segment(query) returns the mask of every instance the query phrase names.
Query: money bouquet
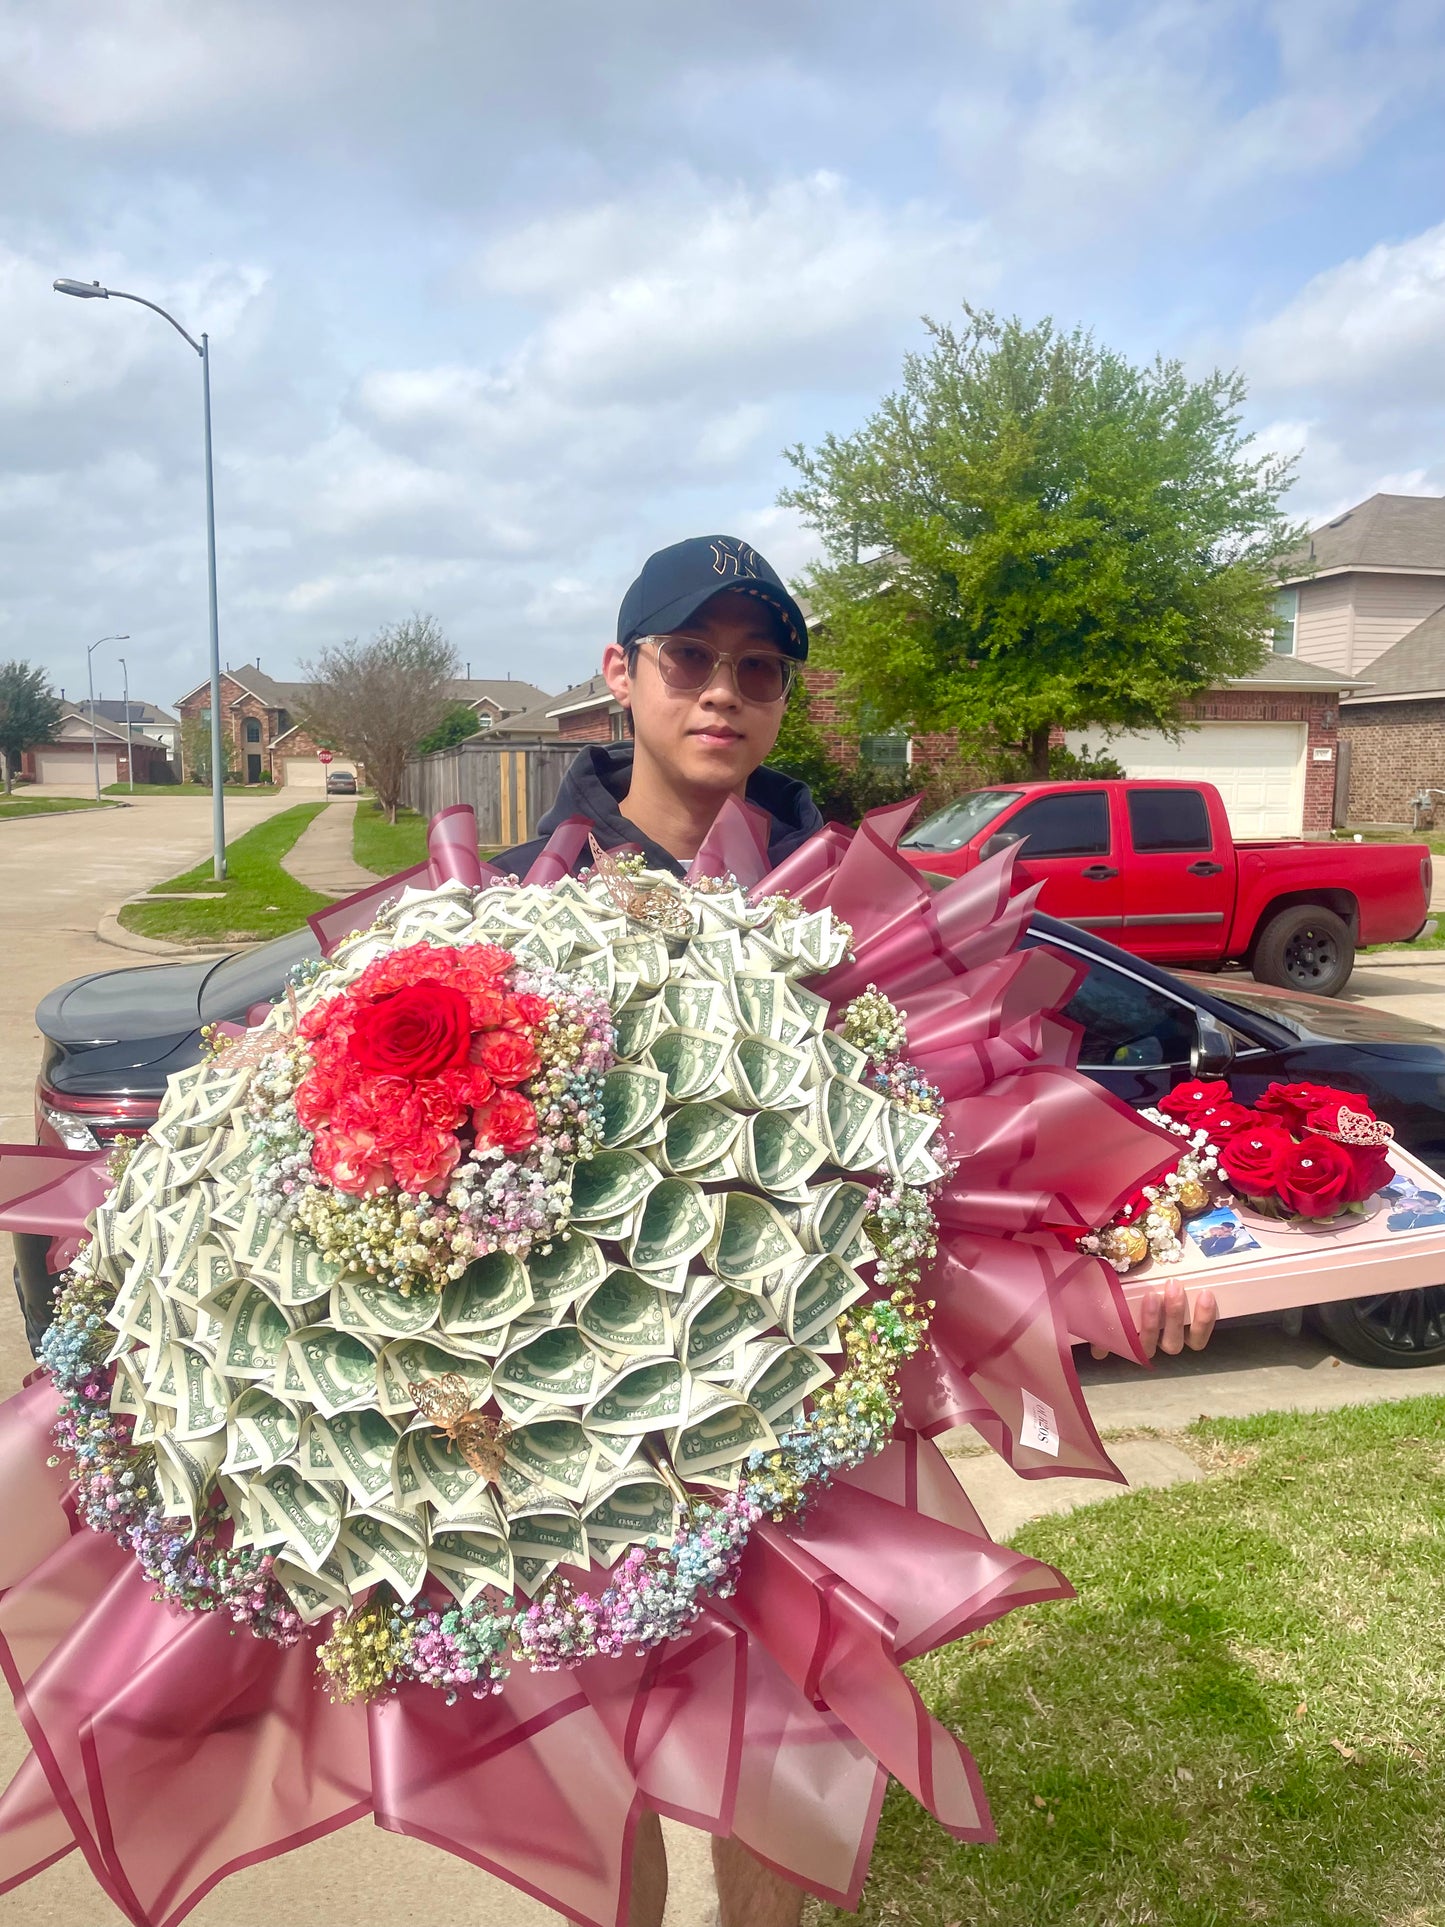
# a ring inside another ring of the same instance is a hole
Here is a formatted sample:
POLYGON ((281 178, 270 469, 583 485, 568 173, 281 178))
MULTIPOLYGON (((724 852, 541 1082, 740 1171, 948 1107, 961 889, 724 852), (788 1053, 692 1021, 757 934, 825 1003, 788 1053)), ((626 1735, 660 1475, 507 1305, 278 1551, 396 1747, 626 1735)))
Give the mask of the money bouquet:
POLYGON ((1071 965, 1017 944, 1032 899, 1010 896, 1007 860, 932 896, 894 848, 904 813, 877 812, 857 834, 825 831, 771 873, 749 812, 732 803, 683 882, 611 852, 570 876, 586 826, 564 824, 526 879, 502 878, 477 861, 469 812, 437 820, 428 866, 317 918, 323 950, 252 1029, 215 1034, 203 1061, 172 1079, 156 1127, 109 1162, 14 1151, 0 1168, 0 1223, 46 1224, 68 1243, 41 1380, 0 1411, 0 1451, 25 1528, 0 1560, 0 1639, 44 1743, 16 1800, 46 1807, 135 1921, 165 1918, 180 1863, 195 1893, 235 1862, 229 1775, 248 1760, 257 1775, 242 1850, 251 1859, 363 1811, 482 1860, 576 1918, 609 1923, 625 1905, 624 1846, 636 1798, 739 1836, 822 1894, 856 1899, 885 1770, 903 1779, 960 1838, 988 1837, 987 1813, 967 1751, 926 1714, 899 1662, 1066 1584, 1046 1567, 989 1541, 928 1436, 966 1421, 1025 1472, 1111 1472, 1072 1375, 1074 1336, 1139 1355, 1114 1273, 1074 1243, 1169 1158, 1170 1143, 1072 1071, 1071 965), (133 1805, 132 1789, 185 1773, 185 1819, 173 1851, 133 1805), (223 1739, 243 1705, 255 1755, 223 1739), (28 1444, 49 1427, 59 1448, 41 1471, 28 1444), (783 1774, 777 1756, 798 1747, 808 1770, 783 1774))

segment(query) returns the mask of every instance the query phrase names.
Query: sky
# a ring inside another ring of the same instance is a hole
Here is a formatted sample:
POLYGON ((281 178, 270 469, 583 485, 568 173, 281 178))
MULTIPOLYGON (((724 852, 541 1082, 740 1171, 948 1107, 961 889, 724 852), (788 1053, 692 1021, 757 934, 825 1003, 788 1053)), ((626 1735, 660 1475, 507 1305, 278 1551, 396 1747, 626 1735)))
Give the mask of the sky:
POLYGON ((87 643, 126 631, 94 652, 97 694, 119 696, 123 652, 132 696, 170 707, 207 673, 200 363, 161 319, 130 303, 68 300, 50 290, 56 275, 95 280, 154 300, 211 341, 222 658, 289 679, 320 648, 422 610, 436 614, 474 676, 518 676, 553 692, 593 672, 627 582, 653 547, 703 531, 743 535, 788 576, 807 564, 813 538, 776 500, 791 475, 783 450, 857 427, 924 339, 920 316, 957 317, 962 303, 1087 327, 1128 355, 1242 369, 1259 445, 1300 455, 1291 511, 1314 525, 1376 491, 1445 492, 1445 0, 888 0, 736 0, 723 12, 664 1, 310 0, 0 0, 0 657, 39 661, 69 696, 84 695, 87 643))

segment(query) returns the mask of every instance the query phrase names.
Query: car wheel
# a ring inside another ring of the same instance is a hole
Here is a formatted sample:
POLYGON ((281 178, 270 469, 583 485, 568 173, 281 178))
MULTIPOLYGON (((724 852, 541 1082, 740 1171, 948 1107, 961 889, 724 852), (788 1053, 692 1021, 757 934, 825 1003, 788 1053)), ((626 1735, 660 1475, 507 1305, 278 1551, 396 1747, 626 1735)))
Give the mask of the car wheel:
POLYGON ((1320 1332, 1341 1351, 1363 1363, 1392 1368, 1410 1368, 1445 1362, 1445 1286, 1436 1286, 1314 1306, 1311 1317, 1320 1332))
POLYGON ((1266 925, 1257 942, 1252 962, 1253 975, 1261 982, 1330 996, 1338 994, 1348 982, 1354 965, 1355 945, 1348 925, 1333 912, 1316 905, 1300 905, 1280 911, 1266 925))

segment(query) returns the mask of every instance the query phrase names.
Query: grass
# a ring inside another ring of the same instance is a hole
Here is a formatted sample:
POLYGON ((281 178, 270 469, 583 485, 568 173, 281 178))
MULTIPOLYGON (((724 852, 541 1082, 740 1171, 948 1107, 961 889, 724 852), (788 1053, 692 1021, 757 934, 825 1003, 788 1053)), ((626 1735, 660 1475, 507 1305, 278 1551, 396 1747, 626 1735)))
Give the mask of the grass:
POLYGON ((368 798, 363 796, 354 816, 353 857, 359 865, 385 878, 418 864, 426 859, 427 820, 415 811, 398 808, 396 824, 388 824, 384 811, 368 798))
MULTIPOLYGON (((1445 1398, 1417 1398, 1326 1414, 1199 1422, 1179 1439, 1213 1471, 1205 1482, 1131 1495, 1026 1527, 1015 1543, 1067 1572, 1080 1598, 1012 1613, 987 1634, 945 1649, 909 1669, 930 1708, 976 1751, 1001 1839, 992 1847, 961 1847, 896 1786, 888 1796, 859 1921, 908 1927, 1290 1927, 1438 1927, 1445 1919, 1445 1530, 1445 1398)), ((810 1924, 855 1920, 813 1903, 810 1924)))
POLYGON ((227 844, 229 875, 224 883, 214 882, 209 858, 190 870, 153 887, 157 891, 223 891, 221 899, 130 904, 121 909, 120 922, 125 929, 152 938, 211 944, 276 937, 300 926, 310 914, 331 900, 303 886, 281 868, 280 861, 326 804, 322 800, 284 810, 227 844))
MULTIPOLYGON (((137 783, 132 790, 128 783, 119 782, 105 787, 102 794, 114 796, 140 795, 155 796, 186 796, 194 798, 211 794, 210 784, 178 783, 137 783)), ((226 792, 240 792, 249 787, 237 781, 224 783, 223 788, 226 792)), ((271 785, 250 786, 264 793, 275 793, 271 785)))
POLYGON ((87 810, 102 807, 94 798, 46 797, 41 798, 27 797, 22 794, 9 797, 0 796, 0 820, 87 810))

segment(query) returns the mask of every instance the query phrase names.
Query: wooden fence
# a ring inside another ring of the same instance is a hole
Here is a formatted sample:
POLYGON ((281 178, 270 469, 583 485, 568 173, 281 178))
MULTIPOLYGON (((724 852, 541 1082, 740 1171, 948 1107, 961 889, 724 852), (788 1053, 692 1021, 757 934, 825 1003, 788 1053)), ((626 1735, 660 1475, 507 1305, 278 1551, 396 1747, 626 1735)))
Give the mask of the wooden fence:
POLYGON ((403 781, 401 802, 428 817, 453 804, 468 803, 476 812, 480 847, 484 850, 505 850, 534 837, 541 817, 555 799, 564 775, 577 753, 577 744, 509 742, 472 738, 452 747, 409 761, 403 781))

